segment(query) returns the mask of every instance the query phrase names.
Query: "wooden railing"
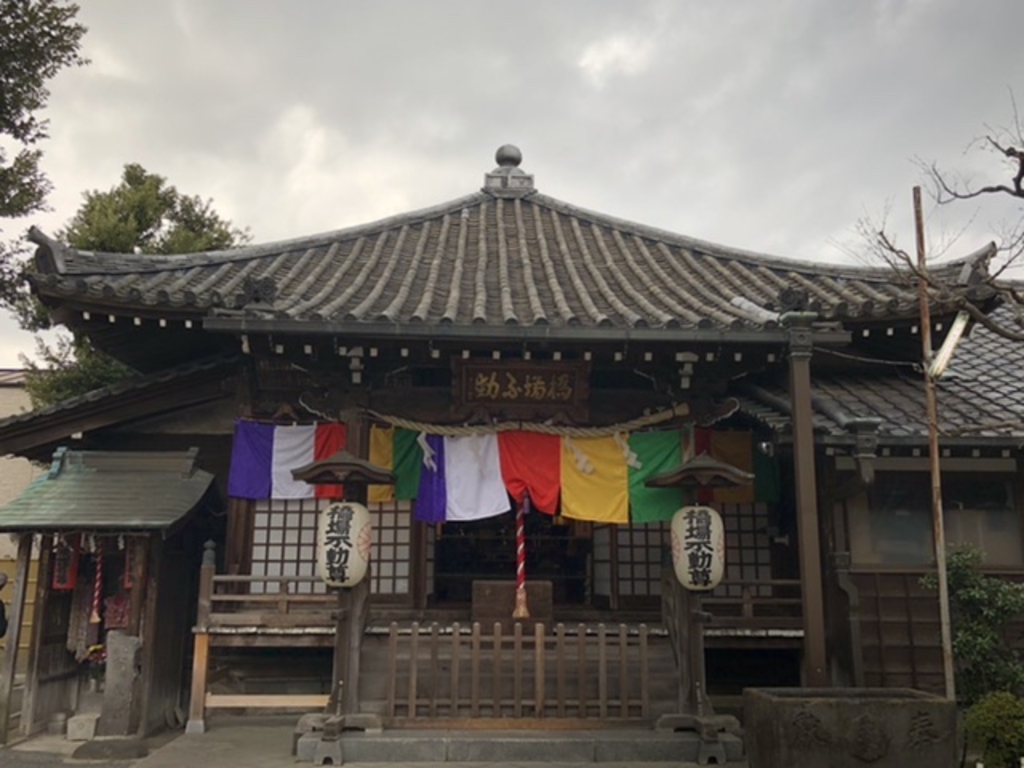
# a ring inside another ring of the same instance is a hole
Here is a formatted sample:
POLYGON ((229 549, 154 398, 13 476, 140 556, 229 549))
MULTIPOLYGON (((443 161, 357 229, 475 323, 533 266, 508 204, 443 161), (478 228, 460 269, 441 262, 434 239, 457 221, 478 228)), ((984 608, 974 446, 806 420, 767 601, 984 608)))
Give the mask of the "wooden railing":
POLYGON ((197 621, 197 626, 217 628, 250 626, 263 628, 317 626, 333 626, 338 600, 336 593, 315 592, 311 589, 302 590, 303 585, 313 586, 323 584, 317 576, 259 576, 213 575, 205 599, 201 593, 197 621), (252 590, 255 585, 259 591, 252 590))
POLYGON ((503 631, 501 622, 485 629, 477 622, 466 628, 457 623, 442 628, 436 623, 426 627, 416 623, 402 630, 393 622, 388 638, 388 687, 385 713, 392 724, 429 719, 435 723, 470 722, 478 726, 500 718, 507 725, 510 717, 522 724, 541 719, 639 721, 650 718, 651 664, 648 628, 644 624, 631 629, 625 625, 556 625, 551 631, 538 621, 529 632, 517 621, 510 631, 503 631))
POLYGON ((801 584, 799 579, 731 579, 723 581, 717 592, 702 594, 702 609, 712 615, 711 626, 744 629, 798 629, 802 627, 802 609, 801 584), (740 595, 726 596, 720 594, 727 591, 739 591, 740 595))
POLYGON ((227 695, 207 692, 210 646, 256 647, 333 647, 339 614, 342 610, 337 593, 317 593, 312 586, 321 583, 316 577, 282 576, 216 575, 213 545, 208 542, 201 567, 194 645, 191 696, 187 731, 202 733, 205 729, 205 711, 214 708, 290 708, 313 709, 326 707, 329 695, 227 695), (301 585, 311 585, 304 592, 301 585))

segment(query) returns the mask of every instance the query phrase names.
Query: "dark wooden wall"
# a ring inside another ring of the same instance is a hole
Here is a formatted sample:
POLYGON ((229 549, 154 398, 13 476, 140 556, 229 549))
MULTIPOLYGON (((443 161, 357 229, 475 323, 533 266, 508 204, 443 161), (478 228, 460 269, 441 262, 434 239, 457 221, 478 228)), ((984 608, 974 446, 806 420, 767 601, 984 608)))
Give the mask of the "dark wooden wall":
POLYGON ((23 732, 31 734, 44 729, 53 715, 59 712, 67 712, 72 706, 77 693, 79 665, 66 647, 72 597, 72 592, 54 592, 50 590, 50 537, 45 535, 41 544, 35 618, 26 689, 27 698, 23 706, 23 732))
POLYGON ((859 593, 861 641, 865 685, 871 687, 908 687, 942 694, 944 690, 941 637, 937 591, 925 589, 920 583, 922 571, 898 573, 856 573, 851 575, 859 593))
POLYGON ((200 547, 196 545, 194 536, 180 534, 166 541, 154 536, 150 550, 150 563, 143 640, 143 697, 140 733, 146 735, 176 724, 177 713, 181 713, 187 687, 185 672, 188 668, 186 654, 191 648, 191 635, 197 598, 200 547))

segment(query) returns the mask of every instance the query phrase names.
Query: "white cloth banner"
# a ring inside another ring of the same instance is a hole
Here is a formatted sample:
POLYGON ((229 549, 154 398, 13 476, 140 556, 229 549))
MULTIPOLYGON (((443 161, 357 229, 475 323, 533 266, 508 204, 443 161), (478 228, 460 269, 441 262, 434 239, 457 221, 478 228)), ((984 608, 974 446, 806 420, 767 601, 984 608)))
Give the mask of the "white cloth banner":
POLYGON ((476 520, 497 516, 511 509, 507 492, 502 478, 497 434, 444 437, 444 456, 446 491, 447 498, 445 521, 476 520))
POLYGON ((274 431, 271 472, 272 484, 272 499, 306 499, 315 497, 315 487, 303 481, 296 481, 292 476, 291 471, 314 461, 315 455, 316 425, 301 425, 297 426, 277 426, 274 431))

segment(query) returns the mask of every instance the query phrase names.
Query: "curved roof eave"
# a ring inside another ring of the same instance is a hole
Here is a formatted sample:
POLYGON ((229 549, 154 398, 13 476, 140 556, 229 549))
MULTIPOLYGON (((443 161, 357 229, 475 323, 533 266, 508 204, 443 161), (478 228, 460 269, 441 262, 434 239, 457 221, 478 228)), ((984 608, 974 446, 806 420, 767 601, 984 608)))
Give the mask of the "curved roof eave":
MULTIPOLYGON (((583 209, 530 190, 512 197, 484 190, 442 204, 319 235, 222 251, 174 256, 94 253, 68 248, 33 228, 30 238, 40 245, 29 280, 38 295, 79 310, 138 315, 175 313, 208 320, 207 328, 239 327, 239 316, 274 323, 277 328, 301 322, 305 329, 351 327, 365 333, 400 326, 416 337, 421 325, 440 335, 461 334, 459 327, 498 329, 503 336, 625 338, 634 334, 715 331, 733 334, 778 329, 780 314, 792 310, 817 312, 823 320, 863 323, 907 321, 918 300, 911 280, 897 280, 891 268, 814 264, 733 249, 583 209)), ((938 268, 952 280, 976 279, 995 246, 938 268)))
MULTIPOLYGON (((494 197, 486 191, 478 191, 449 201, 359 224, 316 234, 223 250, 184 254, 165 255, 84 251, 61 243, 34 226, 29 229, 29 241, 54 253, 52 268, 38 270, 45 273, 92 275, 119 274, 129 271, 141 274, 183 270, 195 266, 210 266, 253 259, 340 242, 413 224, 474 205, 494 197), (81 257, 99 264, 108 259, 112 262, 109 267, 71 273, 67 271, 67 255, 81 257)), ((786 270, 834 276, 883 279, 892 273, 891 267, 833 264, 797 259, 737 248, 689 236, 581 207, 538 192, 523 197, 555 211, 652 240, 723 258, 738 260, 786 270)), ((966 255, 934 266, 943 272, 954 271, 995 254, 997 244, 990 242, 966 255)))

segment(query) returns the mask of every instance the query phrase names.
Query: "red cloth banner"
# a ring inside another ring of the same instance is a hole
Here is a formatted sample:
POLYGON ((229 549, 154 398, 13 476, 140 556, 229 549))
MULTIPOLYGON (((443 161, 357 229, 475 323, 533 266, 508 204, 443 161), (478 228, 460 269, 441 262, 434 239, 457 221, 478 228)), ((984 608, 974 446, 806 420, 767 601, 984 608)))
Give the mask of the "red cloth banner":
POLYGON ((520 506, 523 502, 524 494, 529 493, 532 506, 548 514, 555 515, 558 509, 561 478, 561 440, 560 436, 521 431, 498 432, 500 462, 503 481, 508 491, 520 506))
MULTIPOLYGON (((322 460, 328 458, 338 451, 346 447, 347 428, 345 424, 331 422, 317 424, 315 436, 314 455, 315 460, 322 460)), ((334 484, 315 485, 315 498, 343 499, 343 486, 334 484)))

